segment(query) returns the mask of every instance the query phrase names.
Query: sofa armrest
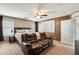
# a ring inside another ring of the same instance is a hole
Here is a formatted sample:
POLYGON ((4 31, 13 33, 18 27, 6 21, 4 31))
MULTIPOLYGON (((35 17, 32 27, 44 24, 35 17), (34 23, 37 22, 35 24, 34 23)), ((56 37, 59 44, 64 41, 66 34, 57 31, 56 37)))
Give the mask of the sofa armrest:
POLYGON ((22 45, 24 45, 26 47, 31 47, 32 46, 31 43, 27 42, 29 43, 23 42, 22 41, 22 45))
POLYGON ((46 39, 52 39, 52 37, 46 37, 46 39))
POLYGON ((22 50, 25 55, 32 54, 32 51, 31 53, 32 49, 32 45, 30 43, 22 42, 21 47, 22 50))
POLYGON ((53 43, 53 41, 52 37, 48 37, 45 39, 47 39, 51 42, 53 43))

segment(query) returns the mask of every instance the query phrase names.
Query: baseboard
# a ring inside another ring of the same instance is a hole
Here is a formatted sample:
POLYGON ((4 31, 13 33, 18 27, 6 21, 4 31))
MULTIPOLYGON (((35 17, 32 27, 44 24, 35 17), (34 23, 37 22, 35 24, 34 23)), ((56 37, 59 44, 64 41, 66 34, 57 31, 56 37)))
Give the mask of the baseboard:
POLYGON ((76 47, 71 44, 67 42, 60 42, 66 45, 70 46, 70 48, 75 49, 75 48, 76 47))

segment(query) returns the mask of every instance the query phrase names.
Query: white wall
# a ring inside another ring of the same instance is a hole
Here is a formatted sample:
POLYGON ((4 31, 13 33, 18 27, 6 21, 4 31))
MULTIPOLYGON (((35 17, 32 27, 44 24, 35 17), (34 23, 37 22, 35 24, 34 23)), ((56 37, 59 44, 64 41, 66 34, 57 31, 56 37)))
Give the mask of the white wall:
POLYGON ((14 35, 14 27, 15 19, 8 17, 3 17, 3 32, 4 40, 8 39, 9 36, 14 35))
POLYGON ((13 36, 14 34, 14 27, 22 27, 31 28, 32 31, 35 32, 35 23, 30 21, 24 20, 20 19, 22 20, 18 19, 16 19, 8 17, 5 17, 4 15, 3 20, 3 32, 4 40, 10 39, 9 38, 9 36, 13 36))
POLYGON ((55 20, 50 21, 40 22, 39 23, 39 32, 50 32, 55 33, 55 20))
POLYGON ((35 22, 31 22, 31 28, 32 32, 35 32, 35 22))
POLYGON ((25 12, 21 11, 20 10, 22 9, 18 10, 19 9, 14 7, 16 6, 10 5, 12 6, 5 4, 0 4, 0 14, 3 15, 11 16, 20 18, 24 18, 26 14, 25 12), (6 7, 6 5, 7 5, 7 6, 6 7))

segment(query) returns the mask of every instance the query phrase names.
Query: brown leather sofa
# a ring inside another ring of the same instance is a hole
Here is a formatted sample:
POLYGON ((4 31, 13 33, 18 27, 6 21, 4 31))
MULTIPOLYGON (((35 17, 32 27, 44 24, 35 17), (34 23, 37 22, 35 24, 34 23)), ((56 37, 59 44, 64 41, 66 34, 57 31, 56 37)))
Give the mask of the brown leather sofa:
POLYGON ((30 35, 31 34, 23 34, 22 37, 22 42, 21 46, 22 50, 25 55, 33 55, 38 54, 42 51, 46 49, 48 47, 52 46, 53 45, 53 41, 51 37, 48 38, 45 33, 44 31, 44 33, 40 33, 41 38, 39 39, 37 39, 37 35, 34 33, 30 35))

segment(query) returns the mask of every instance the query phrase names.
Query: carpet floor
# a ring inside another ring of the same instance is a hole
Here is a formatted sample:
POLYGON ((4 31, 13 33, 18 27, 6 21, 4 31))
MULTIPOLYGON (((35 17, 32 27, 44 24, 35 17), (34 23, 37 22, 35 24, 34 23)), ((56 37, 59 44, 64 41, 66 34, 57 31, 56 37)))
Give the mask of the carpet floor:
POLYGON ((22 53, 20 46, 16 43, 3 42, 0 42, 0 55, 23 55, 23 51, 22 53))
POLYGON ((53 40, 55 41, 53 43, 54 45, 49 48, 48 48, 41 53, 41 55, 74 55, 75 53, 73 48, 69 45, 62 43, 58 41, 53 40))
MULTIPOLYGON (((54 41, 54 45, 48 48, 41 53, 39 54, 44 55, 74 55, 74 49, 70 48, 70 46, 63 44, 58 41, 54 41)), ((22 53, 20 46, 16 43, 11 43, 7 42, 3 41, 5 42, 0 42, 0 55, 23 55, 23 51, 22 53)))

